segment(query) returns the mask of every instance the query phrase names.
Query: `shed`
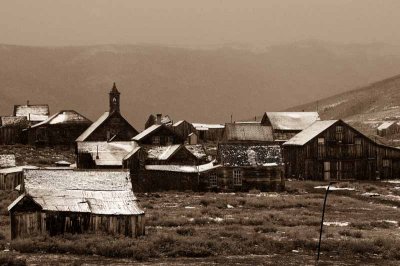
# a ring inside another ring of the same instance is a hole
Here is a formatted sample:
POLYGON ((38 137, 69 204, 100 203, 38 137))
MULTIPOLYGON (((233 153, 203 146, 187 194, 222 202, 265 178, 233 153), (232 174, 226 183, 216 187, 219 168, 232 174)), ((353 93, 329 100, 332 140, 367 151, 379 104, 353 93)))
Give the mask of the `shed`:
POLYGON ((23 133, 23 129, 27 128, 29 124, 28 123, 27 117, 21 116, 22 117, 16 116, 3 116, 1 117, 0 118, 0 144, 7 145, 11 145, 24 142, 23 133))
POLYGON ((137 199, 133 193, 129 173, 125 171, 84 171, 62 170, 26 170, 22 190, 23 194, 14 201, 8 208, 11 219, 11 235, 13 239, 27 237, 39 234, 55 235, 67 233, 98 233, 119 234, 127 236, 139 236, 145 234, 144 211, 138 206, 137 199))
POLYGON ((22 183, 23 177, 23 173, 24 169, 37 169, 37 167, 35 166, 19 166, 17 167, 12 167, 8 168, 0 169, 0 190, 6 190, 11 191, 13 190, 22 183))
POLYGON ((221 143, 218 145, 217 160, 222 166, 219 170, 216 176, 210 176, 209 187, 221 190, 238 190, 247 191, 254 188, 263 191, 273 191, 283 189, 284 185, 283 163, 280 145, 263 142, 257 143, 249 142, 245 143, 221 143))

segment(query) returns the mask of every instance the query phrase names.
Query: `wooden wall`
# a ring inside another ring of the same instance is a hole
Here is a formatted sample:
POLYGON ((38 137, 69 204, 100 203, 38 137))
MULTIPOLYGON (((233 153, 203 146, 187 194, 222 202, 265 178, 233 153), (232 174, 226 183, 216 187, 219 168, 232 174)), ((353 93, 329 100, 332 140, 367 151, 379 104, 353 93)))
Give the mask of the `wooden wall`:
POLYGON ((23 137, 22 128, 16 127, 0 127, 0 145, 11 145, 24 142, 23 141, 23 137))
POLYGON ((4 190, 13 191, 15 188, 16 187, 22 183, 23 177, 23 172, 21 171, 22 172, 17 172, 5 174, 0 173, 0 190, 4 190))
POLYGON ((40 127, 32 128, 28 129, 28 142, 30 145, 45 146, 57 146, 59 145, 73 147, 76 139, 90 126, 90 123, 86 124, 69 124, 49 125, 45 125, 40 127))

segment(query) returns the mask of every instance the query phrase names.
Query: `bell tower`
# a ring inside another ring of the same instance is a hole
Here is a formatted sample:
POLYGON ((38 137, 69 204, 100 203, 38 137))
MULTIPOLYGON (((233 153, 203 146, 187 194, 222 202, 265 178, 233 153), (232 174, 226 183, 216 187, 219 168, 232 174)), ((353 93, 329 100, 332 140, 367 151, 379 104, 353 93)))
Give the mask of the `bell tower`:
POLYGON ((117 90, 115 82, 114 82, 111 90, 109 93, 109 105, 110 107, 109 112, 111 113, 116 112, 120 112, 120 92, 117 90))

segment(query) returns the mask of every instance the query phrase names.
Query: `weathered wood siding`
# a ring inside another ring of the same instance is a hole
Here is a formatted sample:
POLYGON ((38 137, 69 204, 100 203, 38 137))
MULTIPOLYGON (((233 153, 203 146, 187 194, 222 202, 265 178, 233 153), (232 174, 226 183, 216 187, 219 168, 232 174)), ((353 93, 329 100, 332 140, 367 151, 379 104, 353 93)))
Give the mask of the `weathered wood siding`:
POLYGON ((0 173, 0 190, 6 190, 11 191, 15 189, 15 187, 16 187, 22 183, 23 177, 23 172, 21 171, 22 172, 17 172, 4 174, 0 173))
POLYGON ((45 146, 59 146, 57 145, 73 147, 76 139, 90 126, 90 122, 86 124, 71 124, 49 125, 45 125, 40 127, 32 128, 28 130, 28 142, 30 145, 45 146))
POLYGON ((23 141, 23 137, 22 128, 16 127, 0 127, 0 145, 11 145, 24 142, 23 141))

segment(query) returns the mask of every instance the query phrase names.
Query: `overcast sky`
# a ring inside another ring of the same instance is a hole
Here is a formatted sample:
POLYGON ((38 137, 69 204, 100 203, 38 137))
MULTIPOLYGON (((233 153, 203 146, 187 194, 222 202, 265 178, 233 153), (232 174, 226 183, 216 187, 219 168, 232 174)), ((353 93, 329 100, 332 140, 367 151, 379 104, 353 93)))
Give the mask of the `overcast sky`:
POLYGON ((345 43, 359 43, 382 42, 396 44, 400 44, 400 0, 241 0, 140 0, 81 0, 77 1, 69 0, 0 0, 0 43, 30 45, 80 45, 116 43, 120 44, 153 43, 173 45, 206 45, 234 43, 240 43, 256 45, 265 45, 298 41, 306 39, 315 39, 345 43))

